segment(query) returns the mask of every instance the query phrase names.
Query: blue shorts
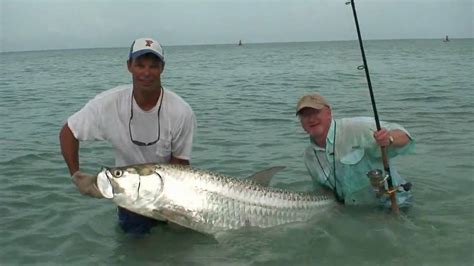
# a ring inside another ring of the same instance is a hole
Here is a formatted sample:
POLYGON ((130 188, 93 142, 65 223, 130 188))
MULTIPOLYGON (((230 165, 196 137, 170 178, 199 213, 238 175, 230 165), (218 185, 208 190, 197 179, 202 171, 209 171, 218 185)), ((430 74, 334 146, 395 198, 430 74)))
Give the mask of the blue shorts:
POLYGON ((118 207, 118 223, 122 230, 126 233, 139 235, 149 233, 152 227, 156 226, 159 224, 166 224, 166 222, 161 221, 138 214, 121 207, 118 207))

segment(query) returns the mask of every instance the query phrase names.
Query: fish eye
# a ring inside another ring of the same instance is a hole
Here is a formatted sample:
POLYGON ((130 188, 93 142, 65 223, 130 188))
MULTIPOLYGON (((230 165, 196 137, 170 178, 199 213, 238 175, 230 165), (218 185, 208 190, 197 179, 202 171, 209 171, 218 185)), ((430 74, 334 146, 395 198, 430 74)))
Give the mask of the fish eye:
POLYGON ((123 175, 123 171, 119 169, 115 169, 114 171, 113 169, 113 175, 116 177, 121 177, 123 175))

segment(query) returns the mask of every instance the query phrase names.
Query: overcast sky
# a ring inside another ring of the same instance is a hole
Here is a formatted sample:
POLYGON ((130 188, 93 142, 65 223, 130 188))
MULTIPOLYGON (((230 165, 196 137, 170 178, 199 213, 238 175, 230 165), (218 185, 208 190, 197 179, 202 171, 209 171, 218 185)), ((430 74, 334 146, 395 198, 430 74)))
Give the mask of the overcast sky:
MULTIPOLYGON (((154 37, 164 45, 218 44, 228 43, 237 43, 240 39, 245 43, 310 41, 349 40, 357 39, 351 7, 344 0, 138 0, 0 0, 0 52, 12 51, 57 49, 113 47, 127 47, 135 39, 141 37, 154 37)), ((473 38, 474 0, 355 0, 363 39, 443 38, 447 34, 451 39, 460 38, 473 38)))

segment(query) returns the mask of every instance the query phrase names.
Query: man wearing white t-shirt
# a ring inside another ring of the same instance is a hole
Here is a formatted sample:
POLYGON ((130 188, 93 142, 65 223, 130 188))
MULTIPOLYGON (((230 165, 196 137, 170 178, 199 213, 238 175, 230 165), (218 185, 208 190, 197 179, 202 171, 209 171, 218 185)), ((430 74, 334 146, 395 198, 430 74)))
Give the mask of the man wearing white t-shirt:
MULTIPOLYGON (((106 140, 112 143, 115 153, 115 166, 148 163, 168 163, 189 165, 193 138, 193 132, 196 126, 196 120, 192 109, 183 99, 173 92, 161 86, 161 77, 165 63, 162 47, 158 42, 150 38, 140 38, 133 42, 130 51, 127 67, 132 76, 133 84, 120 86, 101 93, 91 100, 80 110, 68 118, 60 133, 60 144, 62 153, 74 183, 82 194, 100 198, 103 197, 96 187, 96 176, 79 171, 79 141, 90 140, 106 140)), ((139 234, 149 232, 159 221, 143 216, 120 207, 118 207, 119 226, 126 232, 139 234)))

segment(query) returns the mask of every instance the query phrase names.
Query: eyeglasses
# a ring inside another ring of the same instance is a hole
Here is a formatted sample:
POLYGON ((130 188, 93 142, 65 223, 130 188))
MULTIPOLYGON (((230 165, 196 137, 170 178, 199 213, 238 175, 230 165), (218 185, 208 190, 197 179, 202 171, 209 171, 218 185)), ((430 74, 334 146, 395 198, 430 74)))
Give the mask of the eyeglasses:
POLYGON ((308 119, 314 116, 318 116, 320 115, 328 109, 328 107, 325 107, 321 109, 307 108, 303 108, 298 114, 301 120, 302 119, 308 119))
POLYGON ((158 135, 156 140, 147 143, 139 141, 133 139, 133 137, 131 129, 131 122, 133 118, 133 93, 132 91, 131 100, 131 113, 129 123, 129 129, 130 139, 135 145, 142 146, 149 146, 154 144, 158 142, 160 138, 160 113, 164 96, 164 91, 162 87, 162 94, 161 96, 159 108, 157 112, 157 118, 158 122, 157 127, 157 133, 158 135))

